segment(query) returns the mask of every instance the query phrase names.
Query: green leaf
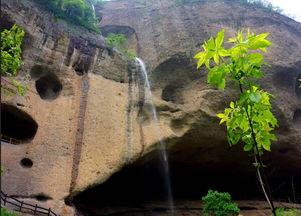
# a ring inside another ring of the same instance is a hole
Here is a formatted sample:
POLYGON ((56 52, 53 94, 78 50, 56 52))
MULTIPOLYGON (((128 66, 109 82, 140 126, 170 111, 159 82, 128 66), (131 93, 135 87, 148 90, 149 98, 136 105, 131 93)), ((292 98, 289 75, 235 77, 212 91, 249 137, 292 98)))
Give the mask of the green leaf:
POLYGON ((217 48, 221 46, 223 42, 224 38, 224 34, 225 30, 224 29, 222 30, 219 32, 218 32, 216 37, 215 42, 217 48))
POLYGON ((219 56, 217 52, 214 54, 214 61, 218 66, 219 62, 219 56))
POLYGON ((271 145, 270 141, 265 140, 267 141, 262 142, 262 146, 265 150, 270 151, 271 151, 271 145))
POLYGON ((253 146, 252 144, 248 144, 244 146, 244 151, 248 151, 252 150, 253 146))
POLYGON ((230 107, 234 109, 235 105, 234 102, 230 102, 230 107))
POLYGON ((229 56, 230 55, 229 52, 222 47, 221 46, 218 50, 218 54, 223 57, 229 56))
POLYGON ((205 52, 202 52, 198 53, 198 54, 194 56, 194 58, 198 58, 199 59, 197 64, 197 68, 200 68, 204 63, 206 59, 205 56, 206 58, 206 53, 205 52))
POLYGON ((253 93, 249 94, 249 98, 252 102, 257 103, 259 103, 261 100, 261 94, 257 92, 258 93, 253 93))
POLYGON ((261 63, 263 59, 263 56, 261 54, 257 53, 254 53, 250 54, 247 58, 247 60, 253 63, 261 63))
POLYGON ((216 116, 220 118, 226 118, 227 116, 223 113, 218 113, 216 116))

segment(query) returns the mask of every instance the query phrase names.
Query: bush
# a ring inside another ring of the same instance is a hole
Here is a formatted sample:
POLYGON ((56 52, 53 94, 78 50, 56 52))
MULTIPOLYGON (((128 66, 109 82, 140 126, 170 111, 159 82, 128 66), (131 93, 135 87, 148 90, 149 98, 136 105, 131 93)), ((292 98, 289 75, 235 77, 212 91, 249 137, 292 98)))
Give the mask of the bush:
POLYGON ((97 33, 100 33, 99 29, 96 26, 96 25, 98 21, 96 18, 94 13, 92 4, 96 3, 97 2, 99 5, 102 1, 101 0, 95 1, 83 0, 33 0, 36 2, 46 9, 47 10, 56 18, 64 19, 68 22, 73 24, 82 26, 97 33))
POLYGON ((4 29, 1 33, 1 74, 6 78, 5 83, 9 83, 9 87, 6 85, 1 85, 1 92, 11 95, 18 93, 21 95, 24 95, 26 90, 30 88, 24 82, 30 78, 29 73, 24 76, 22 81, 16 79, 17 73, 19 69, 22 65, 21 53, 22 53, 21 47, 25 32, 20 28, 16 25, 13 25, 11 29, 4 29))
POLYGON ((217 191, 209 190, 207 195, 201 199, 204 201, 204 205, 203 212, 205 216, 235 216, 239 214, 240 213, 240 209, 238 207, 236 203, 231 202, 231 197, 229 193, 220 193, 217 191))
POLYGON ((5 208, 1 208, 1 216, 17 216, 20 215, 16 213, 9 210, 5 208))
POLYGON ((301 210, 295 209, 290 209, 278 208, 276 211, 277 216, 300 216, 301 214, 301 210))
POLYGON ((112 46, 116 46, 121 52, 131 58, 135 58, 135 55, 129 51, 125 49, 123 45, 127 40, 124 34, 119 34, 109 33, 109 34, 105 39, 108 45, 112 46))

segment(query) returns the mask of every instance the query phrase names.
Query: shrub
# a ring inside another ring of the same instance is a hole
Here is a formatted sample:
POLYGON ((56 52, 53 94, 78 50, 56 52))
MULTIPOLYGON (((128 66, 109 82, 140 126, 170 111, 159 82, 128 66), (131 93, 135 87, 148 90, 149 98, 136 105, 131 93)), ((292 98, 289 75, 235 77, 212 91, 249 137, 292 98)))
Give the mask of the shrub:
POLYGON ((239 214, 240 213, 240 209, 238 207, 236 203, 231 202, 231 197, 229 193, 220 193, 217 191, 209 190, 207 195, 201 199, 204 201, 204 205, 203 212, 205 216, 235 216, 239 214))
POLYGON ((16 213, 9 210, 5 208, 1 208, 1 216, 17 216, 20 215, 16 213))
POLYGON ((135 55, 129 51, 125 49, 123 45, 127 40, 124 34, 119 34, 109 33, 109 34, 105 39, 108 45, 112 46, 116 46, 121 52, 131 58, 135 58, 135 55))
POLYGON ((96 3, 101 4, 101 0, 96 1, 88 0, 51 0, 53 1, 47 0, 33 0, 39 4, 47 10, 56 18, 58 18, 63 19, 69 23, 82 26, 97 33, 100 33, 99 29, 96 26, 96 25, 98 21, 96 18, 94 13, 92 4, 96 3))
POLYGON ((29 87, 23 83, 30 78, 29 73, 24 76, 22 81, 18 81, 15 77, 19 73, 17 73, 19 69, 22 65, 21 53, 22 53, 21 47, 25 32, 20 28, 16 25, 13 25, 11 29, 4 29, 1 33, 1 75, 7 78, 2 80, 6 83, 8 83, 9 87, 5 85, 1 85, 1 92, 11 95, 18 93, 21 95, 24 95, 26 90, 30 89, 29 87))
POLYGON ((301 210, 295 209, 289 209, 279 208, 276 210, 277 216, 300 216, 301 214, 301 210))

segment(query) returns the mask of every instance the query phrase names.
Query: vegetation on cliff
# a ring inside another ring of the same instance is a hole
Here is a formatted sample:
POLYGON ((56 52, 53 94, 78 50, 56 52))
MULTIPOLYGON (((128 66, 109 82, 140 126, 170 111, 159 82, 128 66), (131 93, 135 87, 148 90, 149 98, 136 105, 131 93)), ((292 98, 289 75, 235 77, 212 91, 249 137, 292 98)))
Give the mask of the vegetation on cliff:
POLYGON ((77 25, 80 25, 86 28, 95 32, 100 33, 99 29, 95 26, 98 22, 97 18, 95 17, 93 5, 96 4, 96 5, 101 6, 102 2, 102 0, 51 0, 53 1, 45 0, 34 0, 41 5, 53 14, 54 17, 63 19, 70 23, 77 25))
POLYGON ((23 83, 29 78, 29 74, 25 75, 22 81, 19 81, 15 79, 18 69, 22 66, 21 52, 22 54, 21 45, 24 38, 24 31, 17 26, 18 25, 13 25, 10 30, 4 29, 1 33, 1 42, 2 40, 1 49, 1 73, 3 76, 1 77, 2 83, 1 88, 1 92, 12 94, 18 93, 23 96, 25 92, 29 88, 23 83))
POLYGON ((116 46, 120 51, 126 55, 131 58, 135 58, 135 55, 126 49, 123 44, 127 41, 127 40, 124 34, 118 34, 110 33, 105 39, 108 45, 112 46, 116 46))
POLYGON ((262 78, 263 74, 260 70, 262 66, 267 64, 263 60, 263 56, 255 51, 260 50, 266 52, 266 48, 270 46, 271 42, 266 39, 269 33, 265 33, 257 35, 249 31, 245 34, 241 31, 238 32, 237 36, 228 40, 233 46, 226 50, 222 45, 224 40, 224 29, 217 34, 216 38, 212 37, 201 46, 205 50, 199 53, 194 57, 198 59, 198 68, 204 64, 209 71, 208 76, 208 84, 214 85, 223 90, 225 88, 227 79, 233 82, 240 88, 239 100, 230 103, 230 106, 224 110, 224 112, 216 115, 221 119, 220 124, 225 122, 227 127, 227 136, 230 146, 235 145, 241 141, 244 145, 244 151, 251 151, 254 157, 254 164, 257 169, 258 178, 265 196, 275 216, 276 215, 274 206, 272 201, 271 194, 264 170, 264 166, 260 156, 264 154, 264 150, 271 151, 271 141, 276 141, 276 136, 271 133, 278 125, 277 120, 271 111, 272 107, 270 101, 270 99, 273 95, 261 89, 259 85, 252 80, 262 78))

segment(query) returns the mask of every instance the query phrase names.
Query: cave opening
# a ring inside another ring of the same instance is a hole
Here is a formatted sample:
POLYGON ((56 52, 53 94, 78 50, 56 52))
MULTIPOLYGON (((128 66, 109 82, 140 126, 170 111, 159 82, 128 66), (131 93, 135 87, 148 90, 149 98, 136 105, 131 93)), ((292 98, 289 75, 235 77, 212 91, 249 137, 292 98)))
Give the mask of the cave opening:
POLYGON ((57 76, 49 68, 39 65, 35 65, 31 70, 30 74, 32 78, 36 80, 35 82, 35 86, 38 93, 41 98, 41 99, 46 100, 51 100, 49 101, 56 99, 60 94, 63 88, 62 84, 57 76))
POLYGON ((23 158, 20 162, 20 165, 24 168, 31 168, 33 165, 33 161, 31 159, 27 158, 23 158))
MULTIPOLYGON (((143 163, 139 163, 125 167, 120 171, 111 176, 105 183, 86 190, 75 196, 72 202, 79 211, 85 215, 99 215, 140 216, 153 212, 149 215, 161 215, 160 213, 152 213, 159 208, 164 212, 168 209, 165 184, 161 161, 157 158, 143 163)), ((176 209, 180 209, 183 205, 188 208, 196 205, 200 206, 202 196, 206 195, 209 189, 217 190, 221 192, 229 192, 234 200, 265 200, 256 178, 255 172, 249 173, 244 173, 240 170, 236 169, 205 169, 198 166, 197 164, 171 161, 170 167, 172 190, 176 209)), ((298 186, 301 182, 301 178, 294 177, 295 186, 293 195, 291 185, 291 175, 283 175, 276 172, 270 179, 271 186, 275 200, 282 201, 295 200, 301 202, 301 190, 298 186)))
POLYGON ((1 134, 6 137, 11 143, 16 144, 29 141, 33 139, 36 133, 38 128, 38 124, 35 121, 30 115, 14 106, 6 104, 1 103, 1 134))
POLYGON ((181 96, 178 92, 179 92, 179 87, 174 85, 169 85, 165 87, 162 91, 162 92, 161 96, 162 100, 169 102, 176 103, 180 104, 183 103, 183 100, 181 96))

